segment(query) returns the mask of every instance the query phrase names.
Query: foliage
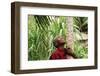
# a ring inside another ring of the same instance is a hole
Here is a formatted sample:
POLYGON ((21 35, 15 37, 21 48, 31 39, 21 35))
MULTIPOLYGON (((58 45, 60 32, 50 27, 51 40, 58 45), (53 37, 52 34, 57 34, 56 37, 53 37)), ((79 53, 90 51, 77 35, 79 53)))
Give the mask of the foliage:
POLYGON ((74 29, 73 32, 74 30, 74 52, 78 58, 87 58, 88 56, 88 48, 84 46, 86 44, 82 45, 83 44, 79 41, 81 40, 77 40, 79 39, 83 40, 82 33, 88 33, 88 25, 87 27, 88 23, 88 18, 86 17, 73 17, 74 21, 74 27, 73 25, 74 29))
POLYGON ((73 17, 74 21, 75 24, 77 24, 75 25, 79 27, 79 31, 82 32, 87 32, 88 28, 87 26, 88 24, 88 18, 86 17, 73 17))
POLYGON ((74 44, 74 49, 75 51, 74 52, 78 58, 87 58, 88 56, 87 57, 88 53, 88 48, 85 47, 81 45, 81 43, 77 41, 78 42, 74 42, 75 46, 74 44))

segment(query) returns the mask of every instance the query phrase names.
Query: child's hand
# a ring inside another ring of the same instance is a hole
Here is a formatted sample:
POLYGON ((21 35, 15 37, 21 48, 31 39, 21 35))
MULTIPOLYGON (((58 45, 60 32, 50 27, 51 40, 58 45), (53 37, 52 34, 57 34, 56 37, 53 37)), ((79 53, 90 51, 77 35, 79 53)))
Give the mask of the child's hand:
POLYGON ((74 59, 74 57, 70 55, 66 55, 66 59, 74 59))

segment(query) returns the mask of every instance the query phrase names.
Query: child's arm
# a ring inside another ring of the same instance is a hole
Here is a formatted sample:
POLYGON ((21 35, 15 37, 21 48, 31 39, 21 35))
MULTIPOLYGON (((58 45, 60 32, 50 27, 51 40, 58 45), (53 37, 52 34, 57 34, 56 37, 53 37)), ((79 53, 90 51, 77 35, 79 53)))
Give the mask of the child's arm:
POLYGON ((72 56, 74 58, 79 58, 73 53, 71 48, 65 48, 65 53, 68 55, 72 56))

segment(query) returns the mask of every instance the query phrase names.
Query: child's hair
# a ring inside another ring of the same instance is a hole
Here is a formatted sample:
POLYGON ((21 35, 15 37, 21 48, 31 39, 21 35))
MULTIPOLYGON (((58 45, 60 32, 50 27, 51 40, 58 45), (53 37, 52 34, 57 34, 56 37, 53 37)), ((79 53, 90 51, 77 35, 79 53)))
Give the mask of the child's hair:
POLYGON ((64 39, 62 38, 64 37, 59 36, 57 37, 53 40, 53 45, 57 48, 64 45, 65 43, 64 39))

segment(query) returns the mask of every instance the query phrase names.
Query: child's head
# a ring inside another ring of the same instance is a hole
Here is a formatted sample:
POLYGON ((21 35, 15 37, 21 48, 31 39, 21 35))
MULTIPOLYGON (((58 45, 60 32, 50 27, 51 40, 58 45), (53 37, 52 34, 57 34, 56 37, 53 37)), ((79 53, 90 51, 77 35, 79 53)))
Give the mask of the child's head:
POLYGON ((56 37, 53 42, 53 43, 56 48, 63 47, 64 47, 65 41, 63 37, 59 36, 60 37, 56 37))

